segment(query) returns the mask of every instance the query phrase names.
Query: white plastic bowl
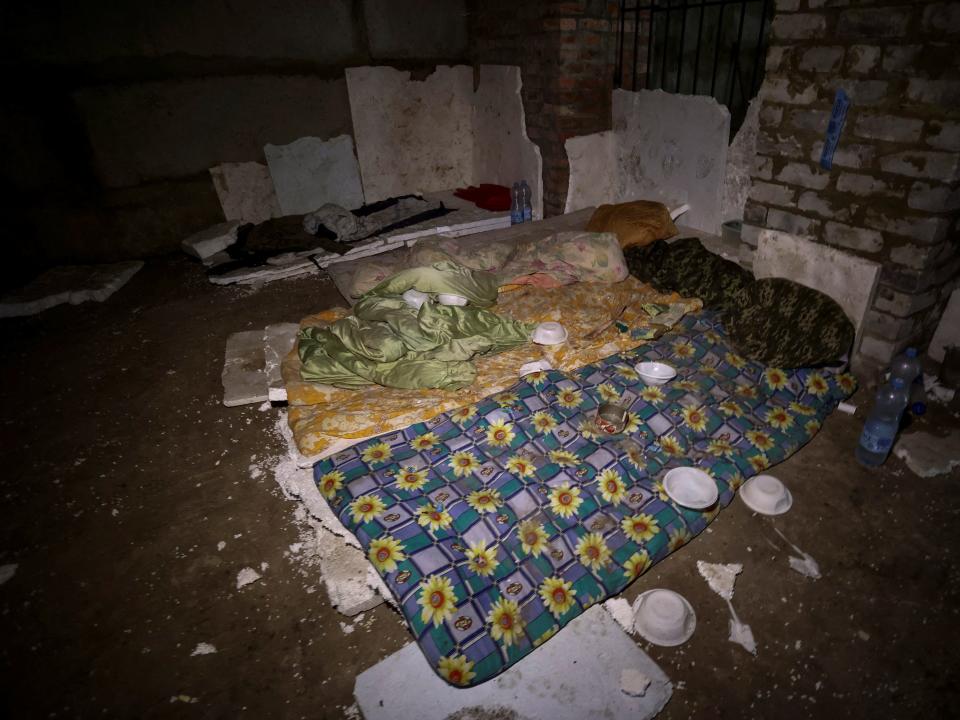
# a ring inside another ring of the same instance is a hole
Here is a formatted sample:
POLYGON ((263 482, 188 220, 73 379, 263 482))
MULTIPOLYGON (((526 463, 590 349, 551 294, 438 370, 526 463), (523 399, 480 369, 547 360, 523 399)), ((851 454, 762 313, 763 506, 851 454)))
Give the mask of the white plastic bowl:
POLYGON ((740 490, 740 495, 743 501, 751 510, 764 515, 780 515, 785 513, 792 507, 793 501, 792 494, 779 479, 771 475, 762 474, 752 478, 745 483, 740 490))
POLYGON ((664 589, 653 589, 642 594, 638 597, 634 607, 634 628, 647 640, 660 646, 676 646, 688 641, 696 628, 696 615, 690 603, 682 596, 670 590, 664 589))
POLYGON ((677 373, 673 367, 667 364, 653 361, 645 361, 635 365, 635 369, 638 373, 643 381, 648 385, 661 385, 673 379, 677 373))
POLYGON ((444 293, 439 293, 437 296, 438 303, 442 305, 455 306, 464 306, 468 304, 468 298, 454 294, 444 293))
POLYGON ((429 300, 429 295, 414 289, 406 290, 402 295, 402 298, 406 303, 410 307, 417 310, 426 302, 429 300))
POLYGON ((555 322, 544 322, 537 325, 531 335, 531 340, 537 344, 546 345, 555 345, 564 342, 568 336, 566 329, 559 323, 555 322))
POLYGON ((716 503, 719 496, 716 483, 710 475, 699 469, 691 467, 680 467, 672 469, 665 474, 663 481, 663 487, 669 497, 679 505, 693 509, 707 509, 716 503))

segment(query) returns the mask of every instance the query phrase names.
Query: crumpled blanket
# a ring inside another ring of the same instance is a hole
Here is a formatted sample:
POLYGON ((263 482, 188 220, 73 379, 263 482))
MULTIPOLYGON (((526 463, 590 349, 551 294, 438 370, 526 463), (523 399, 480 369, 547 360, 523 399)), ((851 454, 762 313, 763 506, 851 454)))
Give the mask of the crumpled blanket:
MULTIPOLYGON (((499 295, 497 313, 524 323, 560 321, 569 332, 569 341, 557 346, 522 345, 498 354, 482 356, 475 361, 477 376, 472 386, 456 391, 436 389, 404 390, 373 385, 351 390, 301 379, 299 354, 294 350, 282 362, 282 372, 289 402, 288 419, 298 449, 307 457, 324 456, 365 437, 405 427, 478 400, 515 384, 521 364, 544 360, 554 368, 569 371, 619 351, 630 349, 674 326, 685 313, 701 308, 699 300, 683 299, 678 294, 661 294, 631 276, 619 283, 579 283, 549 290, 531 286, 499 295), (670 310, 652 317, 642 307, 650 302, 668 306, 670 310), (615 317, 630 330, 622 332, 610 321, 615 317)), ((301 320, 301 328, 324 328, 349 315, 347 308, 332 308, 301 320)))
POLYGON ((345 388, 357 388, 372 384, 404 389, 435 388, 454 390, 470 385, 476 377, 473 357, 496 353, 527 343, 533 326, 500 316, 488 309, 497 299, 497 281, 490 273, 469 269, 452 262, 439 262, 429 266, 408 269, 383 282, 368 293, 355 305, 353 315, 341 319, 326 328, 310 327, 300 331, 298 346, 301 379, 345 388), (448 306, 426 301, 419 309, 410 308, 401 295, 411 288, 426 293, 450 293, 466 297, 470 304, 464 306, 448 306))

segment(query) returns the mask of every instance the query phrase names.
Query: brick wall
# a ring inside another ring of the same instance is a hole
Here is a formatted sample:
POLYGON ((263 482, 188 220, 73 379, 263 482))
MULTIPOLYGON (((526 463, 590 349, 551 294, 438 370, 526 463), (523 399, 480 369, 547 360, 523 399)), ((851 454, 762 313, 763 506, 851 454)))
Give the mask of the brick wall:
POLYGON ((960 66, 956 45, 960 28, 960 3, 862 1, 852 5, 848 0, 777 0, 763 85, 757 160, 744 225, 745 256, 749 257, 762 227, 811 236, 821 242, 882 262, 883 268, 876 297, 865 321, 861 353, 882 363, 907 344, 927 345, 951 290, 960 284, 960 245, 957 240, 960 203, 960 66), (818 160, 837 87, 844 87, 852 102, 830 172, 819 168, 818 160))
POLYGON ((543 159, 544 213, 548 216, 562 213, 565 203, 569 170, 564 144, 566 138, 609 129, 611 96, 615 61, 618 3, 605 0, 581 0, 533 2, 493 0, 468 2, 470 47, 469 56, 474 64, 507 64, 520 66, 523 85, 522 93, 528 137, 539 146, 543 159))

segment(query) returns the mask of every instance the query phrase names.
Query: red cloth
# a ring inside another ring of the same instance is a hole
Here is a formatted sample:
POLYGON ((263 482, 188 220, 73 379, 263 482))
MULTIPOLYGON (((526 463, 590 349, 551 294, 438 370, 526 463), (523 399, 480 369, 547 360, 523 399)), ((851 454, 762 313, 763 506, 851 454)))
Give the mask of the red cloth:
POLYGON ((504 186, 492 184, 481 184, 477 186, 455 189, 454 196, 473 202, 477 207, 490 211, 509 211, 511 207, 511 189, 504 186))

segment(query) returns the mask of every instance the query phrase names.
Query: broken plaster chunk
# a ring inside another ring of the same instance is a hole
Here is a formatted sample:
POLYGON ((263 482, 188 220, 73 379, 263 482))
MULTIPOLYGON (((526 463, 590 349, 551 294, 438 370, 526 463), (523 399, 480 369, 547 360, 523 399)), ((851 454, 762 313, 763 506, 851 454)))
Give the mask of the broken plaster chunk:
POLYGON ((608 600, 602 605, 625 632, 635 635, 634 618, 634 611, 629 602, 625 599, 617 597, 608 600))
POLYGON ((221 380, 224 392, 223 404, 228 407, 256 403, 268 400, 268 390, 265 370, 263 330, 234 333, 228 337, 225 350, 224 365, 221 380))
POLYGON ((805 576, 815 580, 819 579, 821 575, 817 561, 811 556, 804 552, 801 557, 789 556, 789 562, 791 569, 805 576))
POLYGON ((0 318, 32 315, 64 303, 76 305, 88 301, 103 302, 127 283, 145 264, 141 261, 128 261, 110 264, 83 266, 59 266, 47 270, 25 287, 0 299, 0 318))
POLYGON ((894 454, 905 462, 910 470, 918 476, 926 478, 948 473, 956 466, 960 466, 960 431, 955 430, 945 437, 938 437, 926 432, 915 432, 901 436, 894 448, 894 454))
POLYGON ((18 568, 18 564, 15 563, 11 564, 7 564, 0 566, 0 585, 4 584, 14 576, 18 568))
POLYGON ((234 244, 237 240, 238 227, 242 224, 237 220, 218 224, 196 233, 182 241, 181 246, 186 253, 201 260, 205 261, 234 244))
POLYGON ((643 697, 652 681, 649 677, 639 670, 635 668, 626 668, 621 671, 620 682, 620 686, 621 692, 634 697, 643 697))
POLYGON ((757 655, 757 646, 750 626, 741 622, 736 617, 731 617, 729 623, 729 641, 740 645, 753 655, 757 655))
POLYGON ((734 584, 737 576, 743 569, 742 564, 719 564, 697 561, 697 568, 701 575, 705 579, 712 590, 726 600, 732 600, 734 592, 734 584))
POLYGON ((215 646, 209 643, 203 642, 199 642, 196 647, 191 654, 191 657, 201 655, 214 654, 218 652, 215 646))
POLYGON ((246 567, 238 572, 236 589, 240 589, 259 580, 262 576, 257 571, 250 567, 246 567))

